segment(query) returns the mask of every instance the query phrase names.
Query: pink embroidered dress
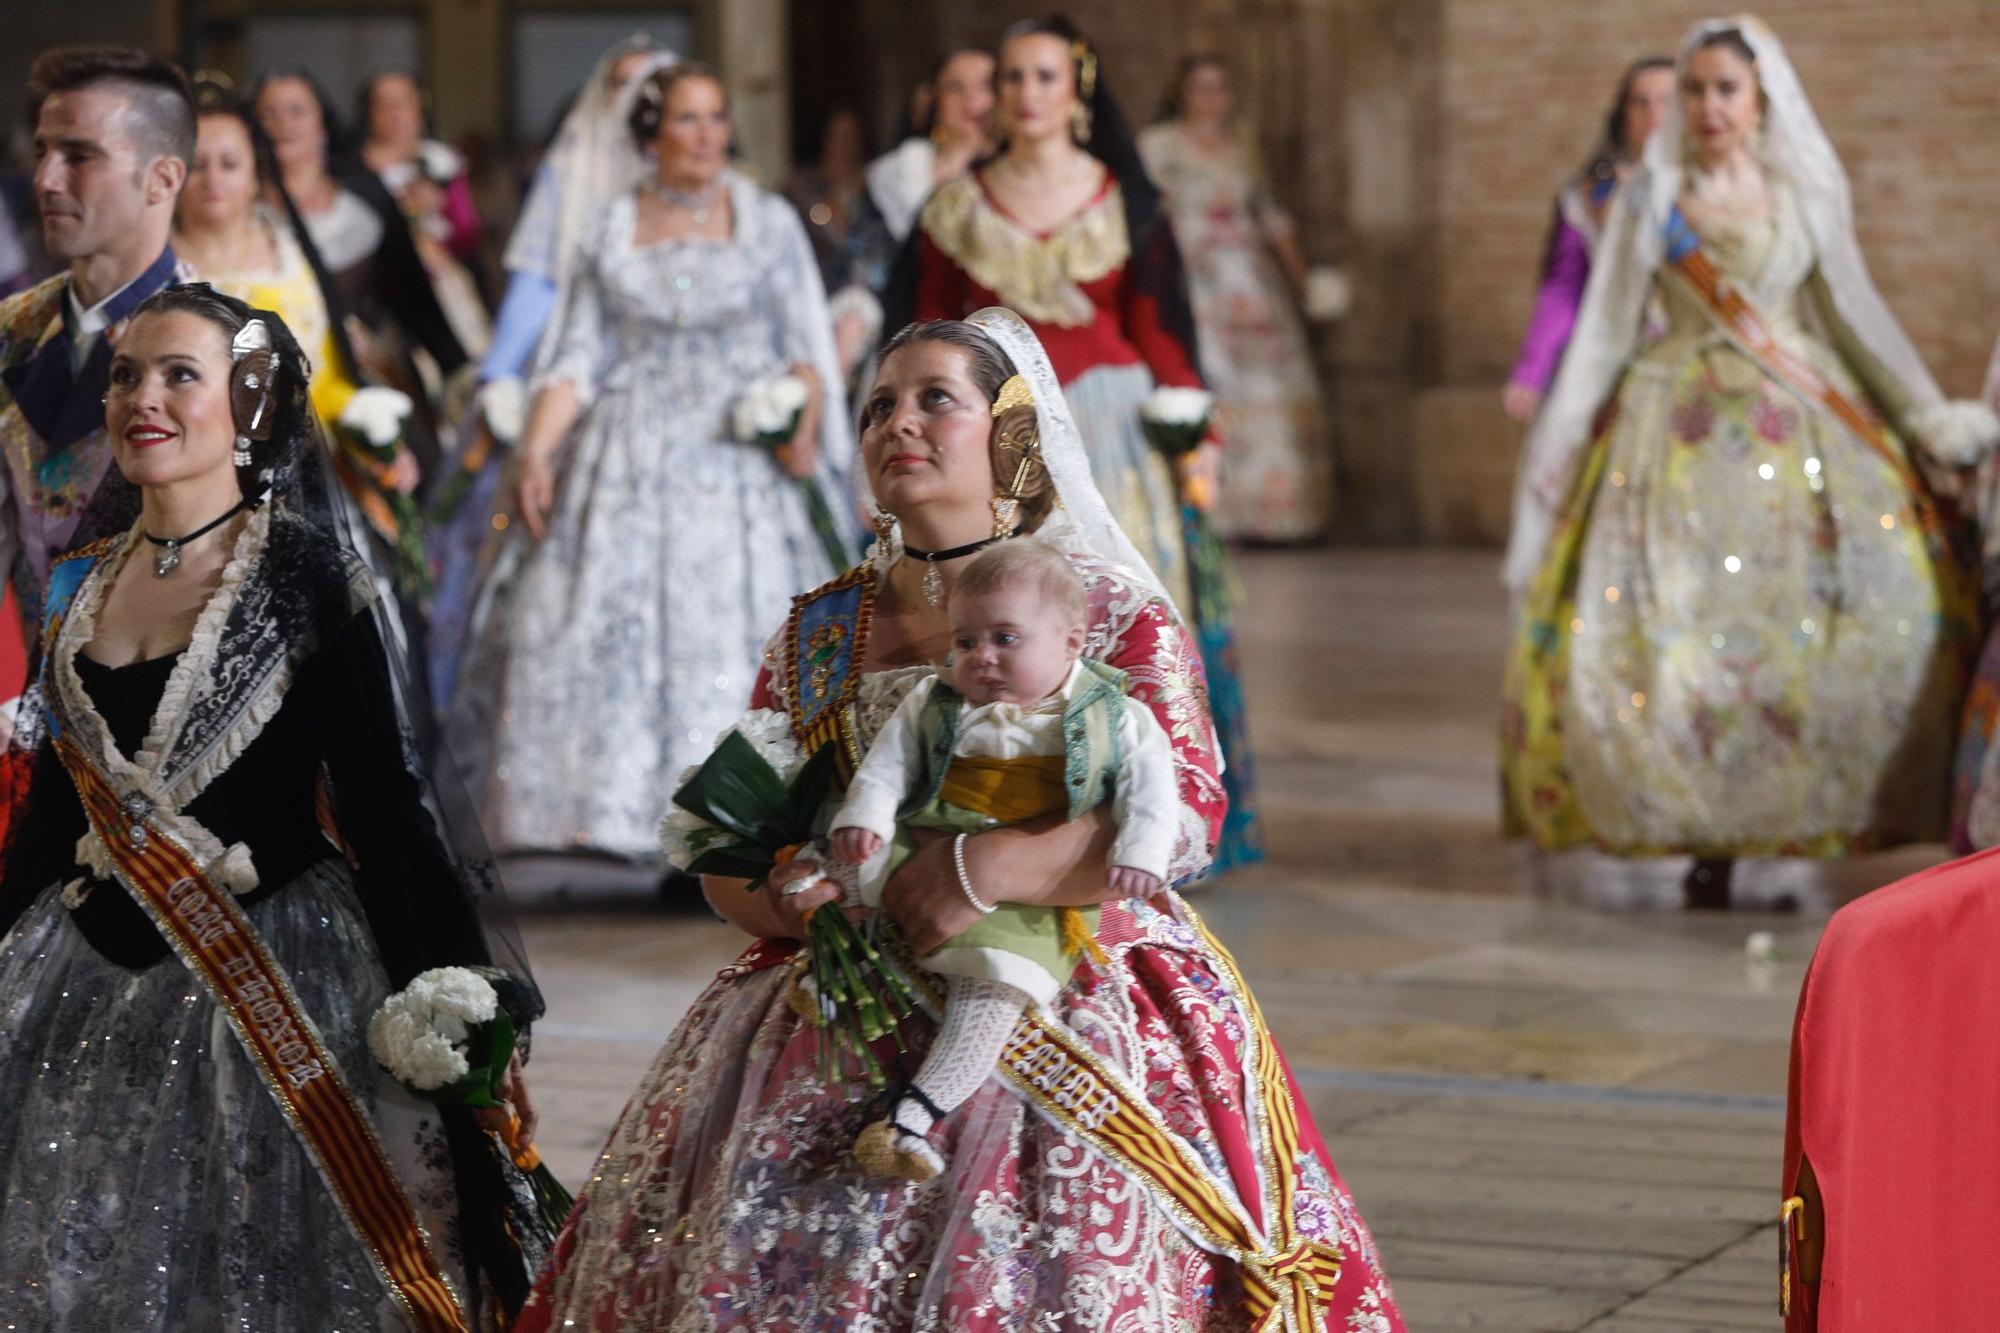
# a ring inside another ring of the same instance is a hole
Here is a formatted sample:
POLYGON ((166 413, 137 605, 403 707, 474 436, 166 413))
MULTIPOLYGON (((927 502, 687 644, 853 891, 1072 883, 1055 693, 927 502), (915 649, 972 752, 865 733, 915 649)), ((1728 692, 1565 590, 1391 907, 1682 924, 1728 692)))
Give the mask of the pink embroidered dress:
MULTIPOLYGON (((720 975, 682 1021, 611 1134, 520 1329, 634 1333, 638 1330, 964 1330, 970 1333, 1029 1328, 1232 1330, 1255 1328, 1239 1267, 1196 1246, 1157 1197, 1042 1115, 998 1077, 989 1080, 939 1131, 951 1165, 926 1185, 886 1184, 860 1174, 847 1152, 875 1106, 818 1078, 818 1036, 786 1002, 796 971, 791 946, 760 941, 720 975)), ((1109 961, 1083 965, 1049 1009, 1157 1112, 1158 1122, 1267 1230, 1271 1192, 1257 1186, 1265 1117, 1256 1094, 1254 1001, 1179 896, 1106 904, 1097 934, 1109 961)), ((1124 671, 1172 740, 1183 807, 1173 874, 1183 878, 1204 863, 1224 810, 1196 650, 1165 604, 1116 567, 1078 561, 1091 595, 1092 629, 1086 652, 1124 671)), ((1372 1240, 1288 1075, 1272 1094, 1288 1099, 1299 1120, 1298 1151, 1278 1167, 1289 1174, 1291 1231, 1339 1253, 1339 1281, 1314 1304, 1324 1330, 1390 1333, 1403 1327, 1372 1240)), ((864 641, 875 589, 866 568, 798 600, 801 620, 853 625, 850 641, 864 641)), ((927 668, 863 672, 853 682, 856 732, 869 739, 927 668)), ((797 632, 774 643, 752 704, 799 713, 797 632)), ((919 1062, 929 1026, 919 1021, 906 1075, 919 1062)))

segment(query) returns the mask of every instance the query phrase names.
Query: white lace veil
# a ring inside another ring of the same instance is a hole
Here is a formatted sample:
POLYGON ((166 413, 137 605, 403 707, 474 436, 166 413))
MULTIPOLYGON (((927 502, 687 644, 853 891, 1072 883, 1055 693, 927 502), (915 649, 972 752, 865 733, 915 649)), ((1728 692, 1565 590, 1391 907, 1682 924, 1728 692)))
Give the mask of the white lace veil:
MULTIPOLYGON (((1528 435, 1516 477, 1512 529, 1503 570, 1504 583, 1517 592, 1527 586, 1544 554, 1557 515, 1588 444, 1593 422, 1635 347, 1652 281, 1664 259, 1666 226, 1685 177, 1682 118, 1677 111, 1648 139, 1642 168, 1614 201, 1599 243, 1578 320, 1549 396, 1528 435)), ((1944 404, 1943 395, 1869 277, 1856 237, 1848 177, 1775 33, 1754 15, 1698 21, 1684 38, 1676 64, 1677 75, 1705 40, 1718 32, 1735 29, 1752 48, 1765 105, 1760 156, 1766 170, 1791 186, 1839 319, 1888 375, 1901 384, 1913 415, 1944 404)))
MULTIPOLYGON (((1133 583, 1174 606, 1164 586, 1117 523, 1093 479, 1079 430, 1048 356, 1030 327, 1012 310, 997 306, 980 309, 966 319, 1002 350, 1029 387, 1036 409, 1041 453, 1059 502, 1034 535, 1068 554, 1087 556, 1115 566, 1133 583)), ((892 537, 890 556, 901 552, 900 531, 892 537)))
POLYGON ((537 197, 530 198, 503 259, 506 269, 538 273, 554 281, 559 290, 566 286, 575 244, 587 225, 607 201, 635 187, 651 167, 645 153, 635 144, 627 122, 644 78, 679 59, 674 53, 655 48, 649 38, 637 34, 605 53, 564 118, 542 161, 547 171, 538 175, 537 197), (621 89, 613 87, 615 65, 637 51, 648 56, 637 75, 621 89))

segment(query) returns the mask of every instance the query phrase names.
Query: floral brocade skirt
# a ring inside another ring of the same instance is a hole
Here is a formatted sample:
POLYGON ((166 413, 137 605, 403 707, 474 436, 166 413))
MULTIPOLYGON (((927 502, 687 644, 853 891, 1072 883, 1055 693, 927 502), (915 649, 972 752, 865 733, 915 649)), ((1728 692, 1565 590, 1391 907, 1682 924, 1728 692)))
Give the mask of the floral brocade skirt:
MULTIPOLYGON (((817 1037, 786 1001, 796 970, 755 950, 711 984, 670 1038, 613 1131, 518 1329, 634 1333, 832 1333, 997 1333, 1031 1329, 1139 1333, 1233 1333, 1250 1328, 1238 1272, 1188 1240, 1164 1206, 1076 1138, 1042 1118, 995 1074, 933 1136, 948 1160, 942 1175, 918 1185, 862 1176, 849 1155, 856 1133, 883 1110, 883 1101, 821 1084, 817 1037)), ((1145 1093, 1170 1128, 1220 1177, 1254 1159, 1252 1121, 1245 1108, 1246 1005, 1199 934, 1175 911, 1124 903, 1106 906, 1098 935, 1110 961, 1083 964, 1049 1010, 1145 1093)), ((1338 1247, 1342 1269, 1316 1333, 1397 1333, 1403 1326, 1371 1237, 1301 1104, 1301 1147, 1292 1168, 1298 1234, 1338 1247)), ((919 1019, 900 1071, 907 1078, 920 1064, 929 1028, 919 1019)))
MULTIPOLYGON (((0 1310, 8 1327, 71 1333, 185 1333, 190 1330, 250 1329, 262 1333, 358 1333, 407 1327, 312 1159, 205 988, 176 956, 134 972, 102 958, 71 922, 56 888, 42 894, 0 945, 0 1238, 0 1310)), ((375 1074, 365 1026, 389 987, 344 863, 328 859, 247 910, 371 1120, 463 1301, 468 1295, 456 1242, 457 1194, 445 1132, 434 1111, 375 1074)))
MULTIPOLYGON (((1637 362, 1627 373, 1587 455, 1544 562, 1520 607, 1504 683, 1502 751, 1506 824, 1548 849, 1590 843, 1621 854, 1822 855, 1943 836, 1957 703, 1977 644, 1974 587, 1949 522, 1919 485, 1831 417, 1805 405, 1734 347, 1713 344, 1637 362)), ((1868 401, 1840 362, 1815 345, 1816 360, 1854 402, 1868 401)))

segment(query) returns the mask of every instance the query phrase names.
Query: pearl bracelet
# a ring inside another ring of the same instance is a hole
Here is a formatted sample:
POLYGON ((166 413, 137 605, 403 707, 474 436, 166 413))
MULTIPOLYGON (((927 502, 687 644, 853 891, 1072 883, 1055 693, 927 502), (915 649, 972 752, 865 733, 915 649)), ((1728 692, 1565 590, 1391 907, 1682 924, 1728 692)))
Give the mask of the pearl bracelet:
POLYGON ((961 833, 955 836, 952 846, 954 863, 961 892, 968 902, 983 915, 990 914, 995 910, 994 906, 986 903, 976 894, 970 881, 965 858, 965 846, 968 835, 961 833))

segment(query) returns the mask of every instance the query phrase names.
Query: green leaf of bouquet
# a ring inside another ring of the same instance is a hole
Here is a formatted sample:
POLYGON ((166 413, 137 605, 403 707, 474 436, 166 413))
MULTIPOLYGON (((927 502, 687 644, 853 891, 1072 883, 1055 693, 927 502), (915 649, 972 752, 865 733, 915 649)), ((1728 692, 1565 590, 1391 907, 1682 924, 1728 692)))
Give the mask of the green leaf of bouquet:
POLYGON ((674 803, 748 841, 764 842, 768 823, 786 809, 788 787, 772 767, 738 731, 729 731, 706 761, 674 795, 674 803))

